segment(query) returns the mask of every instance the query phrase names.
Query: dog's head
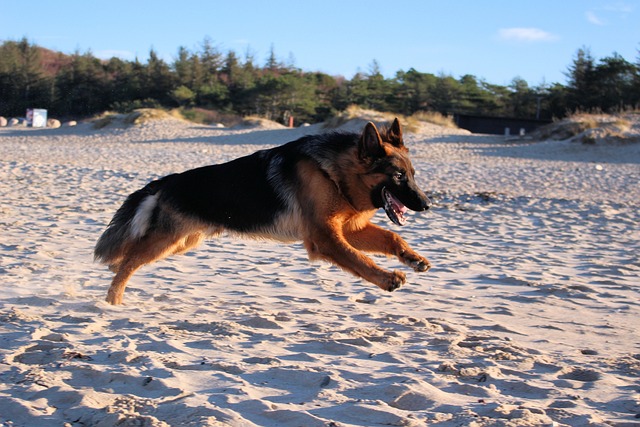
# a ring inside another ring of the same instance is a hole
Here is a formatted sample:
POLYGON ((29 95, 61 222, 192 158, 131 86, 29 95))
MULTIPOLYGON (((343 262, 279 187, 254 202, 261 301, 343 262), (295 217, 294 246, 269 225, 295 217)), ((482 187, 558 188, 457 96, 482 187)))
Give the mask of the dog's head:
POLYGON ((414 211, 423 211, 428 209, 432 203, 417 185, 414 178, 415 171, 409 158, 408 151, 404 144, 401 127, 396 118, 390 127, 379 132, 375 125, 370 122, 366 125, 358 143, 358 155, 360 160, 364 165, 367 171, 363 177, 370 189, 371 203, 377 208, 383 208, 391 221, 398 225, 404 225, 406 221, 405 214, 409 208, 414 211))

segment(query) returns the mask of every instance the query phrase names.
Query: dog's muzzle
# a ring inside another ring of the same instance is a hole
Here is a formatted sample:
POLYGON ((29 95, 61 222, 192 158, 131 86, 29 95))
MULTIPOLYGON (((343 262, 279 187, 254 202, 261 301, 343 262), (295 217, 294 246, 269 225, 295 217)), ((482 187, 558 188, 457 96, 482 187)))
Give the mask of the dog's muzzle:
POLYGON ((390 192, 384 188, 382 190, 382 197, 384 204, 384 209, 387 215, 392 222, 400 226, 402 226, 406 223, 406 219, 405 215, 408 210, 408 208, 401 202, 390 192))

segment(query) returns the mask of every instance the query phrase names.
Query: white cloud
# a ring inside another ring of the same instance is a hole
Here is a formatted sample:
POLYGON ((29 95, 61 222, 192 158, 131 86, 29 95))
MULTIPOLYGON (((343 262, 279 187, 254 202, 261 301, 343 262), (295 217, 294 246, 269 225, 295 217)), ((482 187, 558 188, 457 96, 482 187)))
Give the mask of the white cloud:
POLYGON ((499 30, 498 34, 500 39, 505 41, 526 42, 547 42, 556 40, 558 37, 553 34, 537 28, 504 28, 499 30))
POLYGON ((587 11, 585 14, 587 21, 595 25, 602 26, 606 24, 607 23, 600 18, 592 11, 587 11))

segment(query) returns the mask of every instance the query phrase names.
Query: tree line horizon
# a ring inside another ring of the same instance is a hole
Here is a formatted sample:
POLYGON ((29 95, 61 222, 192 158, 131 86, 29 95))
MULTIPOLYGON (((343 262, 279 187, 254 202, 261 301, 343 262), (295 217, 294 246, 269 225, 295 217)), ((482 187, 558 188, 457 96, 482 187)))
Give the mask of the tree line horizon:
POLYGON ((437 112, 444 115, 465 114, 533 119, 561 118, 577 111, 615 112, 640 108, 640 56, 633 64, 615 52, 597 61, 586 47, 578 49, 566 70, 567 83, 545 83, 532 87, 522 78, 516 76, 508 86, 492 84, 469 73, 457 79, 450 75, 420 72, 413 68, 397 71, 393 77, 384 78, 377 60, 373 60, 367 72, 358 72, 351 79, 297 68, 291 59, 286 63, 276 56, 273 46, 264 64, 260 65, 249 50, 242 59, 233 49, 223 53, 207 36, 196 51, 180 46, 173 62, 167 63, 151 48, 146 62, 124 60, 116 57, 106 60, 96 58, 91 52, 68 54, 52 51, 32 44, 26 37, 18 41, 4 41, 0 46, 0 116, 23 116, 27 108, 47 108, 50 116, 83 118, 109 111, 126 113, 138 108, 197 108, 243 116, 253 115, 285 123, 292 117, 299 123, 324 121, 350 106, 408 115, 423 111, 437 112))

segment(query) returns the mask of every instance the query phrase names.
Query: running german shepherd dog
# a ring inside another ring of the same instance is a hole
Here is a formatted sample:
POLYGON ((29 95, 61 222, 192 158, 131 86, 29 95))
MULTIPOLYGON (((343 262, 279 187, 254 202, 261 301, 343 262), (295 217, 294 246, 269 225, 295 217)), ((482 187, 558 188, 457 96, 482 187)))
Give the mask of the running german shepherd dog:
POLYGON ((370 220, 378 208, 383 208, 392 222, 403 226, 407 208, 417 212, 427 210, 432 203, 414 181, 414 171, 404 144, 400 125, 397 119, 380 133, 370 121, 361 133, 331 133, 309 136, 221 164, 202 167, 157 179, 130 195, 116 213, 95 247, 95 259, 108 265, 115 274, 106 298, 110 304, 122 304, 125 285, 134 272, 142 266, 174 254, 183 253, 199 244, 204 238, 218 235, 224 231, 239 235, 288 241, 302 240, 310 258, 327 260, 387 291, 394 291, 406 281, 405 274, 397 271, 385 271, 360 251, 365 251, 396 256, 402 262, 420 273, 430 269, 429 261, 412 250, 400 236, 372 224, 370 220))

